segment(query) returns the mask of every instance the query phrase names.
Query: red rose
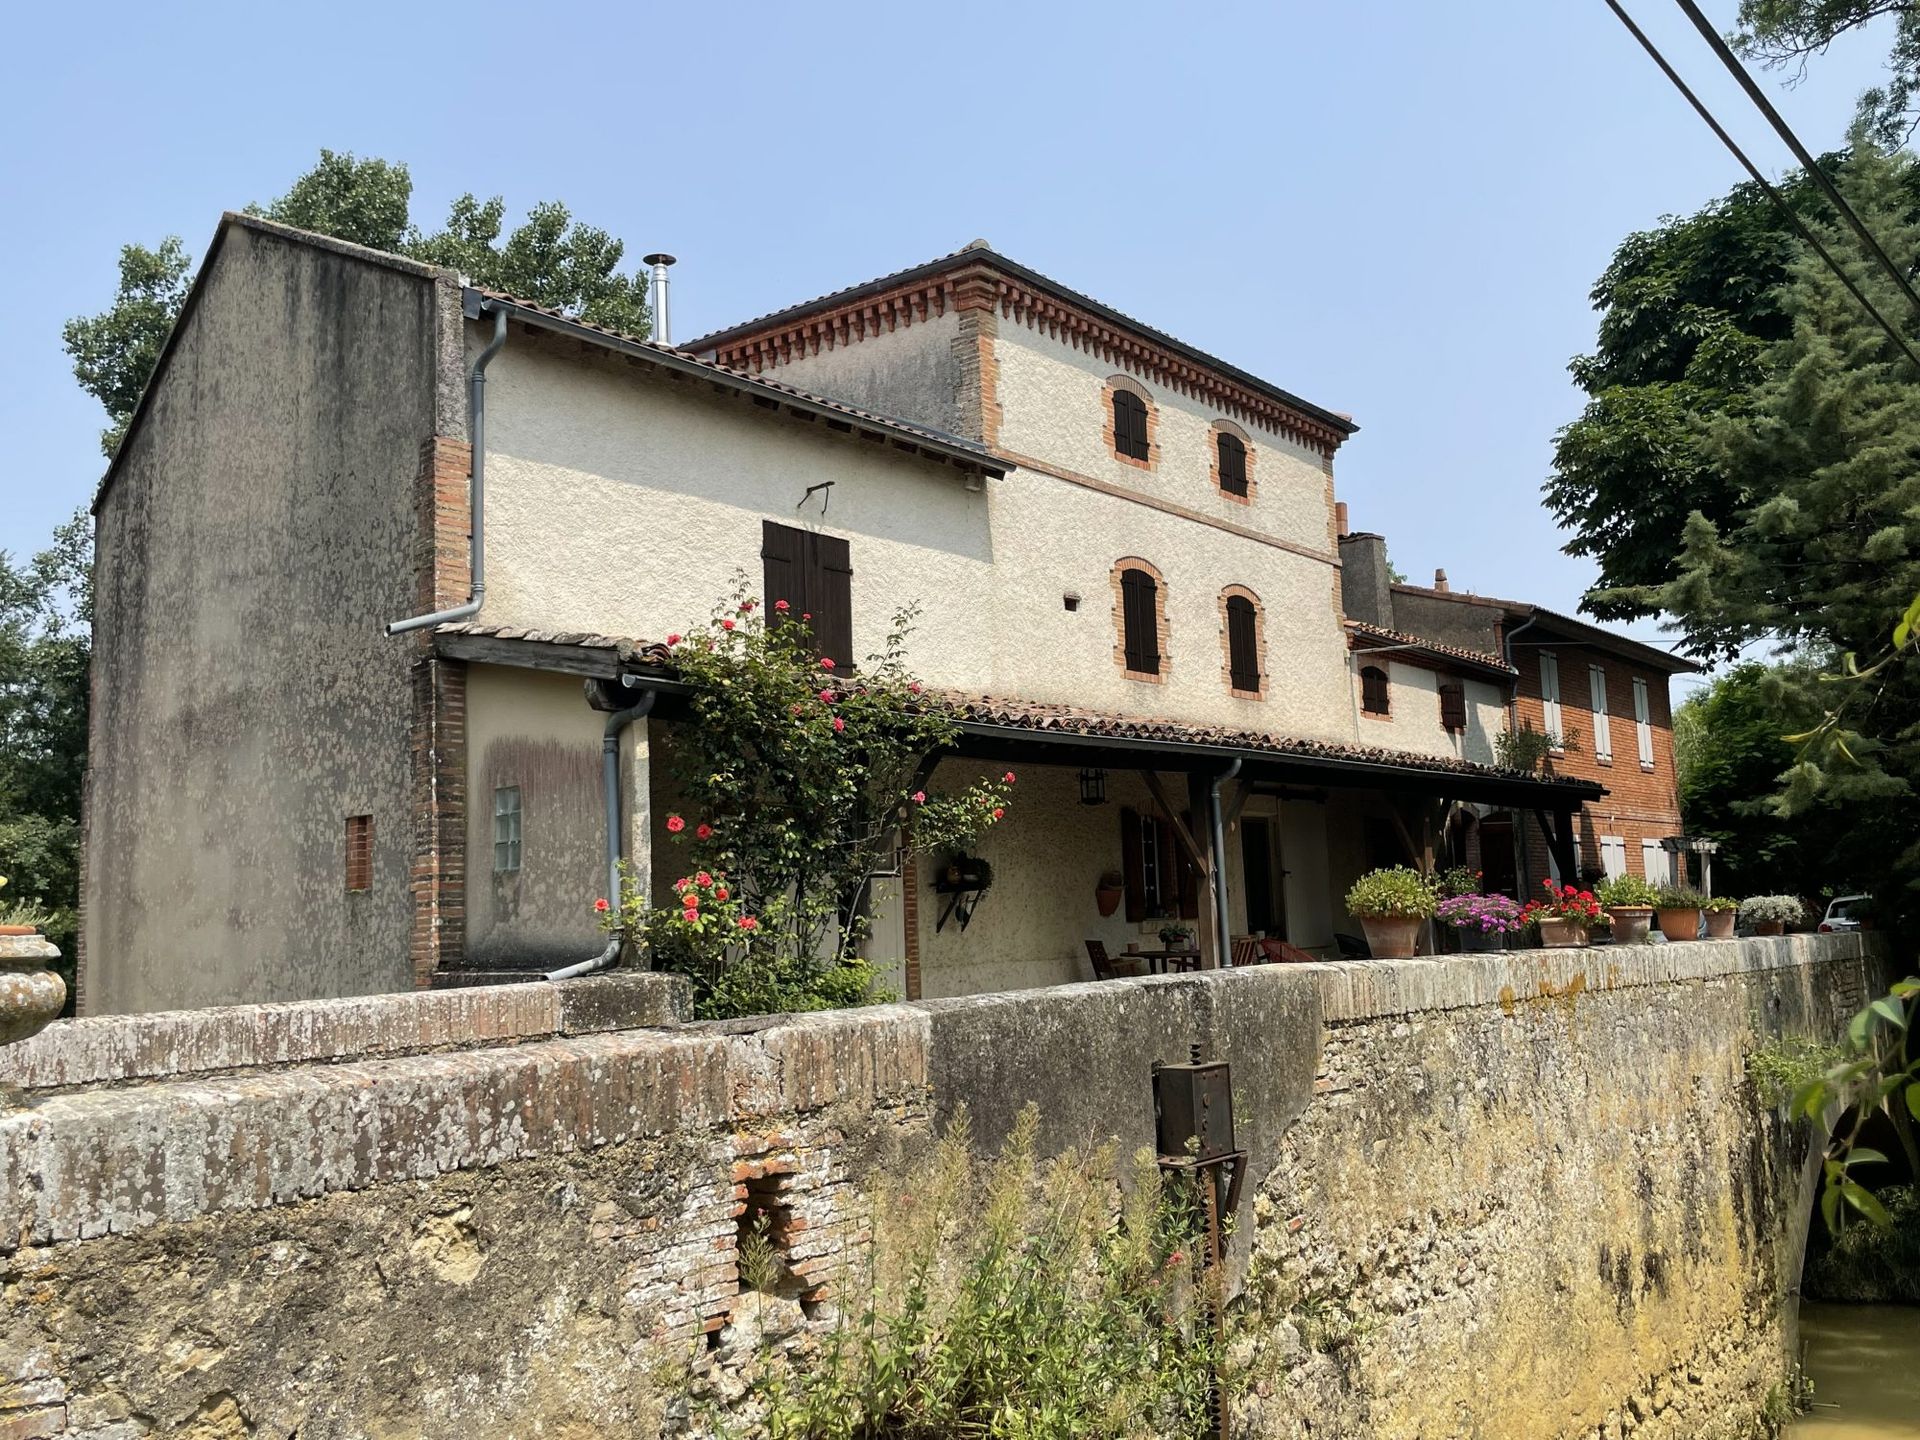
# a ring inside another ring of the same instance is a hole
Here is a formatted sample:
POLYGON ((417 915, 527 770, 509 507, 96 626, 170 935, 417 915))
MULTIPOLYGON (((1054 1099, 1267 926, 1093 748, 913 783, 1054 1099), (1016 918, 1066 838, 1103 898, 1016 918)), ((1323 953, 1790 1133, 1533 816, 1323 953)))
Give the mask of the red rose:
POLYGON ((686 823, 683 818, 676 814, 671 814, 666 821, 666 828, 671 833, 678 833, 684 830, 686 823))
POLYGON ((748 613, 752 611, 755 605, 753 600, 749 599, 741 602, 740 609, 741 613, 748 613))
POLYGON ((1007 771, 1003 777, 1003 782, 1010 785, 1016 783, 1016 777, 1015 772, 1007 771))
POLYGON ((752 931, 758 929, 758 921, 753 915, 744 915, 738 918, 737 925, 741 930, 752 931))
POLYGON ((603 897, 596 900, 594 905, 595 911, 603 913, 607 912, 610 908, 608 900, 603 897))
POLYGON ((735 627, 735 621, 731 619, 723 619, 721 622, 721 628, 726 631, 732 631, 735 627))
POLYGON ((714 832, 712 825, 705 823, 701 823, 696 829, 696 834, 697 838, 704 841, 710 838, 714 832))
POLYGON ((785 612, 790 608, 789 602, 784 599, 774 601, 774 609, 779 612, 785 612))
POLYGON ((831 704, 833 701, 833 692, 828 689, 823 689, 818 692, 818 697, 821 702, 825 704, 831 704))
POLYGON ((1003 807, 995 807, 992 811, 992 819, 999 820, 1005 813, 1003 807))
POLYGON ((712 878, 710 874, 704 870, 697 873, 694 878, 697 885, 701 887, 711 887, 712 883, 712 878))
POLYGON ((820 668, 830 671, 835 668, 835 661, 830 657, 822 657, 819 662, 820 668))
POLYGON ((833 719, 833 727, 836 732, 842 732, 845 728, 845 722, 843 718, 836 715, 833 719))
POLYGON ((698 908, 700 901, 697 890, 690 886, 683 893, 681 898, 686 908, 690 911, 698 908))
POLYGON ((683 920, 688 923, 696 923, 699 917, 697 909, 689 907, 683 911, 683 920))
POLYGON ((683 636, 673 632, 666 637, 666 645, 671 646, 679 644, 683 636))
POLYGON ((729 897, 729 891, 727 887, 723 885, 716 888, 714 893, 716 900, 725 902, 729 897))

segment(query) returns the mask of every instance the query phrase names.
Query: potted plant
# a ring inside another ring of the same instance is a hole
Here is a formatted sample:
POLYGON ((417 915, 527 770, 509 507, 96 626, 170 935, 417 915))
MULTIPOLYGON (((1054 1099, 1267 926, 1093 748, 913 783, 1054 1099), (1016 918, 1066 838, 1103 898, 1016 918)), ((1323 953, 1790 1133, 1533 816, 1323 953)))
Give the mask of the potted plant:
POLYGON ((1746 925, 1755 936, 1777 936, 1783 934, 1788 925, 1806 923, 1806 909, 1799 897, 1788 895, 1768 895, 1748 898, 1740 903, 1737 919, 1746 925))
POLYGON ((1164 948, 1170 950, 1191 948, 1195 932, 1193 927, 1177 921, 1165 921, 1160 927, 1158 934, 1164 948))
POLYGON ((1504 948, 1506 935, 1523 930, 1522 908, 1516 901, 1502 894, 1483 895, 1475 893, 1452 896, 1440 901, 1435 915, 1459 935, 1464 951, 1490 951, 1504 948))
POLYGON ((1624 874, 1602 882, 1595 891, 1596 898, 1611 920, 1612 939, 1615 944, 1644 942, 1647 938, 1652 920, 1657 892, 1649 882, 1639 877, 1624 874))
MULTIPOLYGON (((36 936, 47 917, 45 911, 31 901, 0 902, 0 936, 36 936)), ((6 876, 0 876, 0 889, 4 889, 8 882, 6 876)))
POLYGON ((1739 902, 1731 897, 1714 897, 1707 900, 1703 906, 1707 939, 1725 939, 1733 937, 1739 902))
MULTIPOLYGON (((61 952, 38 932, 47 914, 31 901, 0 905, 0 1045, 11 1044, 35 1034, 57 1018, 64 1007, 67 992, 64 980, 49 967, 61 952)), ((6 878, 0 875, 0 888, 7 884, 6 878)))
POLYGON ((1111 917, 1118 908, 1124 896, 1124 880, 1120 871, 1110 869, 1101 873, 1096 885, 1096 901, 1099 914, 1103 917, 1111 917))
POLYGON ((1601 907, 1592 892, 1569 885, 1561 886, 1549 879, 1541 882, 1546 899, 1530 902, 1522 912, 1523 921, 1538 926, 1543 947, 1558 948, 1585 945, 1591 927, 1601 916, 1601 907))
POLYGON ((1684 884, 1659 887, 1655 902, 1659 929, 1669 942, 1695 940, 1699 935, 1701 913, 1707 902, 1707 896, 1684 884))
POLYGON ((1420 925, 1434 914, 1437 900, 1430 882, 1415 870, 1404 866, 1371 870, 1356 881, 1345 897, 1346 910, 1360 921, 1370 950, 1375 958, 1405 959, 1414 957, 1420 925))

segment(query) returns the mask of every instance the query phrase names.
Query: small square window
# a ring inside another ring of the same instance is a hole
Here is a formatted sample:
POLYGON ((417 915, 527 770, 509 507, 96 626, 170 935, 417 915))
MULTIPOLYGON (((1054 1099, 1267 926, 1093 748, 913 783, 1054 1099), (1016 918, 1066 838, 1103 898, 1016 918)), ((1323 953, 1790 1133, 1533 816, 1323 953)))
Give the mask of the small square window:
POLYGON ((370 891, 372 887, 373 820, 371 815, 347 816, 345 823, 345 888, 349 893, 370 891))
POLYGON ((521 790, 517 787, 497 787, 494 792, 493 831, 495 873, 512 873, 520 870, 522 850, 521 790))

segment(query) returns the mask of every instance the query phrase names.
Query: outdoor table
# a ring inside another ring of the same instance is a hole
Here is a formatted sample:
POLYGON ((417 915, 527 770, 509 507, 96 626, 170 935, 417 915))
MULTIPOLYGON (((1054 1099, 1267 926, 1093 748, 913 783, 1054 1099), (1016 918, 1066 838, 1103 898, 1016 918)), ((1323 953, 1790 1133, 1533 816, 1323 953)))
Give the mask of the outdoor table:
POLYGON ((1165 974, 1171 970, 1184 971, 1196 971, 1200 968, 1201 956, 1197 949, 1156 949, 1125 952, 1125 955, 1146 960, 1152 973, 1165 974))

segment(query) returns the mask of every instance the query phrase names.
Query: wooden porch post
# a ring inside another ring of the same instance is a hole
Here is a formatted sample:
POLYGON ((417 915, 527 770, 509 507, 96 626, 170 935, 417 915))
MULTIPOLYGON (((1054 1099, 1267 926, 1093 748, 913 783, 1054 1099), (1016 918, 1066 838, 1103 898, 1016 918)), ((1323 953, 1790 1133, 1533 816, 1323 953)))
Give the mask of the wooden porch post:
POLYGON ((1216 868, 1221 858, 1214 853, 1212 827, 1210 822, 1211 776, 1191 771, 1188 775, 1188 814, 1194 817, 1194 833, 1195 856, 1200 874, 1197 924, 1199 928, 1198 946, 1203 969, 1222 968, 1229 958, 1221 954, 1219 942, 1220 925, 1216 901, 1216 868))

